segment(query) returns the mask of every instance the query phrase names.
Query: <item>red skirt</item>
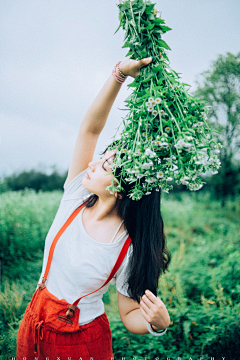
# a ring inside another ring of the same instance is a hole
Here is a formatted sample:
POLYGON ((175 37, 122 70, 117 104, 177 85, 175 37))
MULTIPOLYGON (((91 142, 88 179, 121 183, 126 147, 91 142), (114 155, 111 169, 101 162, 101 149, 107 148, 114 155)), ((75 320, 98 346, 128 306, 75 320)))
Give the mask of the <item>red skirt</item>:
POLYGON ((66 311, 68 303, 64 300, 60 300, 53 295, 45 288, 42 290, 37 289, 34 294, 31 301, 28 305, 18 331, 17 338, 17 360, 110 360, 114 360, 112 349, 112 334, 106 312, 87 324, 79 326, 78 322, 80 310, 78 307, 72 320, 67 321, 66 316, 66 311))

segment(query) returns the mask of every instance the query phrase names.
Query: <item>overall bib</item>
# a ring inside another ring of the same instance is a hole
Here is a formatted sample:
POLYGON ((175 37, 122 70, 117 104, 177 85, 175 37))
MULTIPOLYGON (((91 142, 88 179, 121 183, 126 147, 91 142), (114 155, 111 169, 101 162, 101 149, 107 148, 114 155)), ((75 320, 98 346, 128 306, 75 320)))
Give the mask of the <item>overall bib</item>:
POLYGON ((80 310, 77 306, 81 299, 97 291, 107 284, 113 277, 122 263, 131 242, 131 237, 127 238, 112 270, 107 279, 100 288, 79 298, 71 305, 63 299, 60 300, 48 291, 45 285, 50 267, 54 249, 58 240, 62 234, 81 210, 85 203, 82 203, 70 216, 61 228, 55 237, 50 247, 48 259, 44 275, 40 283, 25 311, 24 317, 20 325, 17 336, 17 360, 114 360, 112 349, 112 335, 106 312, 99 316, 89 323, 79 326, 79 318, 80 310))

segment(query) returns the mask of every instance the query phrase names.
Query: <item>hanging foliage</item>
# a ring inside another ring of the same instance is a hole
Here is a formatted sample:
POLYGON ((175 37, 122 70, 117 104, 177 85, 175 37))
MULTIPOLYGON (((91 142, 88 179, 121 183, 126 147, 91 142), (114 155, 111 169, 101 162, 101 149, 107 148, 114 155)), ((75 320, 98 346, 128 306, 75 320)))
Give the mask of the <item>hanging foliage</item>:
POLYGON ((171 30, 162 18, 158 16, 158 12, 151 1, 135 0, 128 0, 118 5, 120 25, 115 33, 122 27, 125 31, 125 42, 123 48, 130 48, 126 56, 136 60, 152 56, 152 62, 146 67, 142 68, 140 73, 128 87, 135 88, 131 94, 125 101, 128 112, 123 121, 124 126, 120 139, 115 140, 117 133, 113 136, 115 144, 109 147, 110 151, 117 147, 116 157, 112 164, 113 179, 110 186, 106 187, 111 193, 124 191, 121 182, 135 183, 128 195, 134 200, 139 200, 144 195, 150 195, 153 188, 169 192, 173 187, 168 183, 173 180, 178 184, 185 184, 189 190, 200 190, 204 183, 199 175, 209 171, 213 174, 217 173, 220 166, 220 162, 217 156, 222 145, 214 140, 206 118, 207 110, 200 98, 193 97, 188 92, 190 85, 181 82, 179 74, 170 68, 167 51, 171 50, 169 46, 162 38, 163 34, 171 30), (121 177, 115 177, 116 167, 122 167, 121 177))

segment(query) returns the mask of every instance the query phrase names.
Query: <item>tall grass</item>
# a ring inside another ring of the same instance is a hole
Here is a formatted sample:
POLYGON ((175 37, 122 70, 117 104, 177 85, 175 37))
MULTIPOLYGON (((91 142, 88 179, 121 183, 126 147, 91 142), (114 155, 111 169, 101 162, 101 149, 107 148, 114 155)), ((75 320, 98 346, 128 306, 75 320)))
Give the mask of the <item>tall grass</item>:
MULTIPOLYGON (((223 210, 219 202, 212 200, 209 193, 193 193, 163 194, 162 210, 168 247, 172 254, 172 260, 168 272, 159 279, 158 295, 169 311, 171 322, 166 335, 159 337, 132 334, 124 327, 119 316, 116 287, 111 285, 103 298, 111 326, 115 359, 129 358, 144 359, 167 359, 175 360, 196 359, 209 360, 211 356, 218 359, 225 356, 225 360, 235 360, 239 359, 240 339, 240 299, 239 222, 239 200, 234 202, 228 201, 223 210)), ((2 360, 15 355, 17 331, 25 310, 35 290, 41 271, 44 241, 58 208, 62 192, 44 193, 37 194, 33 191, 3 193, 0 197, 0 230, 2 265, 2 279, 0 297, 0 355, 2 360)))

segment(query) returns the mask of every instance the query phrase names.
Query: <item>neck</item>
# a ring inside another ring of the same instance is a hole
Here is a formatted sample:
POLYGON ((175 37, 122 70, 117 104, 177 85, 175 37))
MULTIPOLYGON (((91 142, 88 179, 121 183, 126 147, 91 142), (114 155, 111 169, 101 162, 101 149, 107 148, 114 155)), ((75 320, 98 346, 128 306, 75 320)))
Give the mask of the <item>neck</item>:
POLYGON ((118 214, 117 208, 114 209, 115 203, 116 203, 116 199, 117 198, 113 197, 107 201, 103 201, 99 196, 96 202, 93 207, 89 208, 91 209, 91 219, 94 221, 108 220, 112 220, 114 218, 119 217, 118 214))

